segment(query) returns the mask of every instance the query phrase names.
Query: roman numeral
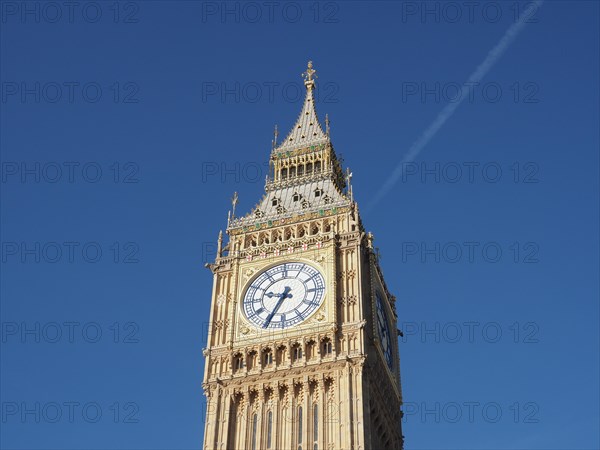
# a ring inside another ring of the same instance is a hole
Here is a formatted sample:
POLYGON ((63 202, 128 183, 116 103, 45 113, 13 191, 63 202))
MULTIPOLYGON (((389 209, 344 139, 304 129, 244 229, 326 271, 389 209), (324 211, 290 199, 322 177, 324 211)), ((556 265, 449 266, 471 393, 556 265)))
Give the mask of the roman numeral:
POLYGON ((310 293, 318 291, 322 291, 323 289, 323 287, 317 286, 319 287, 309 289, 305 292, 310 293))
POLYGON ((298 273, 295 278, 298 278, 303 272, 306 266, 307 265, 303 264, 298 268, 298 273))

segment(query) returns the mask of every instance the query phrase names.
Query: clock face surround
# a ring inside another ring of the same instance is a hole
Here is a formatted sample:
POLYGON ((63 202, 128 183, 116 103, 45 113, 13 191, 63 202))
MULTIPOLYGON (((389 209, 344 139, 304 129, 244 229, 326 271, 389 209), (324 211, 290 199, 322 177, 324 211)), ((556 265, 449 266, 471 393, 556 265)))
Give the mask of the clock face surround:
POLYGON ((385 360, 390 370, 393 370, 393 363, 391 339, 388 316, 383 301, 382 296, 379 291, 376 291, 376 308, 377 328, 378 334, 385 360))
POLYGON ((242 305, 243 312, 247 320, 257 327, 265 329, 283 329, 292 327, 301 323, 308 319, 322 304, 325 292, 325 283, 324 278, 320 271, 308 264, 301 262, 287 262, 273 266, 262 271, 258 274, 247 288, 243 296, 242 305))

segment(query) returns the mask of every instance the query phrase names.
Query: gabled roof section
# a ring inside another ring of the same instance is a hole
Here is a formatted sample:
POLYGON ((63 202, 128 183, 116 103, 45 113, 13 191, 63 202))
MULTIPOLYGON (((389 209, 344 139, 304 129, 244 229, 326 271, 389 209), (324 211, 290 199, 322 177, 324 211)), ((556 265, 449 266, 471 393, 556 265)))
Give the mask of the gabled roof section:
POLYGON ((329 138, 328 133, 324 132, 317 115, 315 106, 314 95, 315 82, 314 80, 316 71, 313 68, 312 61, 309 61, 307 71, 302 75, 305 79, 304 83, 307 90, 303 106, 296 122, 285 139, 280 145, 276 146, 273 151, 275 153, 285 151, 289 151, 298 148, 311 146, 329 142, 329 138))

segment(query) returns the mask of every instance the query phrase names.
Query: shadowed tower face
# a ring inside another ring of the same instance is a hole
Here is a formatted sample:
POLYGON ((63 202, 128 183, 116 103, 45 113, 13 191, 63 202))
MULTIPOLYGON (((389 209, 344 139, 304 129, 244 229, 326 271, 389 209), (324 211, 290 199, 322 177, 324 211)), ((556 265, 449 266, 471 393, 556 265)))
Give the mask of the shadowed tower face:
POLYGON ((401 449, 403 445, 401 426, 401 397, 395 299, 387 289, 373 244, 373 235, 365 231, 352 195, 350 170, 344 172, 331 143, 328 119, 324 129, 318 118, 314 102, 315 72, 310 61, 304 75, 306 94, 300 115, 286 137, 279 143, 276 130, 269 160, 270 170, 263 197, 251 212, 241 217, 235 217, 236 193, 228 220, 226 246, 220 232, 216 261, 208 266, 214 275, 203 387, 207 402, 204 449, 251 450, 401 449))

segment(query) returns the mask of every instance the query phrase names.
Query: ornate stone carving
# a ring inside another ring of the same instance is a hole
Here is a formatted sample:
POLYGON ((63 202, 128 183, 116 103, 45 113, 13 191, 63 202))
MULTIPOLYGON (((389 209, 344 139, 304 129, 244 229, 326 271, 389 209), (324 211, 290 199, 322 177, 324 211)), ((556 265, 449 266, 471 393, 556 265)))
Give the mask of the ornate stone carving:
MULTIPOLYGON (((265 448, 266 412, 272 411, 274 440, 272 448, 296 448, 294 420, 297 406, 318 405, 323 430, 319 429, 319 449, 362 448, 401 448, 399 385, 390 374, 366 327, 373 324, 373 308, 358 309, 359 300, 378 283, 388 299, 395 315, 394 300, 386 288, 374 250, 371 235, 367 235, 350 191, 350 172, 344 173, 329 139, 329 132, 322 134, 313 103, 314 71, 307 75, 307 97, 299 120, 283 145, 274 142, 264 196, 251 213, 245 216, 230 215, 227 231, 229 240, 212 267, 216 290, 213 303, 209 341, 213 345, 204 351, 207 367, 203 390, 212 407, 217 406, 223 413, 218 420, 208 422, 204 448, 251 448, 252 415, 260 412, 258 448, 265 448), (325 300, 306 321, 286 329, 262 329, 251 325, 240 314, 239 302, 247 282, 273 262, 313 261, 327 278, 325 300), (328 433, 332 423, 343 428, 342 433, 328 433), (309 129, 316 133, 317 143, 306 145, 312 138, 309 129), (360 405, 362 399, 370 399, 371 405, 360 405), (298 345, 302 352, 293 351, 292 345, 298 345)), ((312 409, 302 411, 310 434, 312 409)), ((312 447, 312 442, 302 442, 302 448, 312 447)))

